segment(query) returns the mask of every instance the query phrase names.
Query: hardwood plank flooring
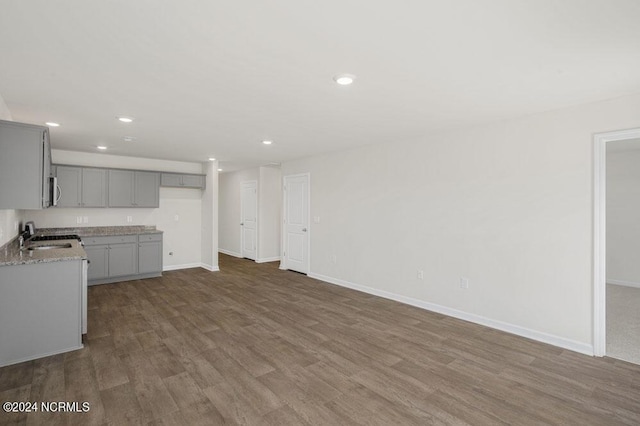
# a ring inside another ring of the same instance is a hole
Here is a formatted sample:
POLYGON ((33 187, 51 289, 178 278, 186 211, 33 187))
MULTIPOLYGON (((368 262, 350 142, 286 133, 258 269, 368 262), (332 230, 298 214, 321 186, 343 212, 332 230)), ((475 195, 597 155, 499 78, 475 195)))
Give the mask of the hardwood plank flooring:
POLYGON ((593 358, 431 312, 321 282, 296 273, 278 270, 277 264, 262 264, 220 255, 220 272, 212 273, 198 268, 164 273, 164 277, 91 287, 89 291, 89 333, 82 350, 0 368, 0 401, 88 401, 91 408, 88 413, 0 413, 0 424, 163 425, 221 424, 268 425, 413 425, 636 425, 640 424, 640 366, 609 358, 593 358))

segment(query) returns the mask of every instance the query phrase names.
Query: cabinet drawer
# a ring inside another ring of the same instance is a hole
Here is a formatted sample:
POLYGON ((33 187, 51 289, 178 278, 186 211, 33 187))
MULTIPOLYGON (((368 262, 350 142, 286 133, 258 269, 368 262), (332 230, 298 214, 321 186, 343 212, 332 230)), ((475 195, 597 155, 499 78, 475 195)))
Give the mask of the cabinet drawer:
POLYGON ((157 233, 153 234, 142 234, 138 236, 138 241, 141 242, 162 241, 162 234, 160 233, 157 233))
POLYGON ((106 244, 131 243, 137 243, 137 235, 123 235, 121 236, 110 236, 88 237, 83 237, 82 240, 86 246, 106 244))

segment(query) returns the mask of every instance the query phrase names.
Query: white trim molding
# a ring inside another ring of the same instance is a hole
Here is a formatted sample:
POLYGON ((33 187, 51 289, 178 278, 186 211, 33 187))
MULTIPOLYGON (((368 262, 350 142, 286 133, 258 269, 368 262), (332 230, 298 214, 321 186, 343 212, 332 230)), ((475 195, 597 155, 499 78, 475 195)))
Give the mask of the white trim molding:
POLYGON ((276 257, 271 257, 258 259, 254 262, 259 263, 263 263, 279 261, 282 259, 278 256, 276 257))
POLYGON ((636 282, 621 280, 607 279, 605 283, 610 284, 621 286, 640 288, 640 282, 636 282))
POLYGON ((173 265, 167 266, 163 266, 163 272, 165 271, 169 271, 185 269, 192 268, 201 267, 201 263, 188 263, 190 264, 173 265))
POLYGON ((587 355, 594 356, 594 351, 593 346, 586 343, 580 342, 508 323, 436 304, 370 287, 323 275, 309 272, 308 276, 315 279, 388 299, 452 317, 471 322, 509 333, 566 349, 587 355))
POLYGON ((202 262, 199 266, 202 268, 207 270, 211 272, 217 272, 219 271, 219 267, 216 265, 217 266, 210 265, 203 263, 202 262))
POLYGON ((239 253, 224 249, 220 248, 218 250, 219 254, 220 253, 235 257, 240 258, 242 258, 242 255, 239 253))
POLYGON ((594 237, 593 250, 593 339, 594 355, 603 357, 606 353, 606 143, 614 141, 619 141, 640 138, 640 128, 597 134, 593 135, 594 145, 594 172, 593 233, 594 237))

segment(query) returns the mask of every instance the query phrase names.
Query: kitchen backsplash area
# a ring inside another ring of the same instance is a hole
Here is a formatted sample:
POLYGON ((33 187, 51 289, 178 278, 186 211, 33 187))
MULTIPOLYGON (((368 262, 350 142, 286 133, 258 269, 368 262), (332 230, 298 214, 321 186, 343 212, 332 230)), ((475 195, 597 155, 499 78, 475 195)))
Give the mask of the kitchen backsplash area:
POLYGON ((2 246, 17 236, 18 230, 16 226, 20 221, 19 211, 7 209, 8 210, 0 210, 0 247, 2 246))
POLYGON ((160 207, 155 209, 139 208, 52 208, 44 210, 23 210, 19 212, 21 221, 34 221, 36 228, 122 226, 140 225, 155 226, 160 230, 164 231, 163 262, 165 269, 199 265, 201 261, 201 191, 196 189, 160 188, 160 207))

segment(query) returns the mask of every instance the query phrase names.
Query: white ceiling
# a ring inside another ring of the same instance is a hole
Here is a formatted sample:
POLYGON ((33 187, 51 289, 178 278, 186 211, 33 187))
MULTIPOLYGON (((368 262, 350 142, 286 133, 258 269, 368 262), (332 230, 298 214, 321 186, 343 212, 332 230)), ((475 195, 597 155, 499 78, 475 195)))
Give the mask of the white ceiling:
POLYGON ((39 123, 55 120, 63 125, 52 130, 52 144, 57 149, 95 151, 95 145, 106 144, 111 154, 201 162, 214 155, 228 169, 275 162, 372 143, 391 143, 454 127, 467 126, 640 92, 640 0, 522 0, 390 1, 282 0, 278 1, 38 0, 20 1, 0 0, 0 93, 16 121, 39 123), (342 71, 358 76, 352 87, 338 87, 331 78, 342 71), (136 122, 126 126, 114 118, 119 115, 135 116, 136 122), (262 146, 261 139, 274 139, 273 146, 262 146), (138 138, 133 142, 124 142, 124 135, 138 138))

